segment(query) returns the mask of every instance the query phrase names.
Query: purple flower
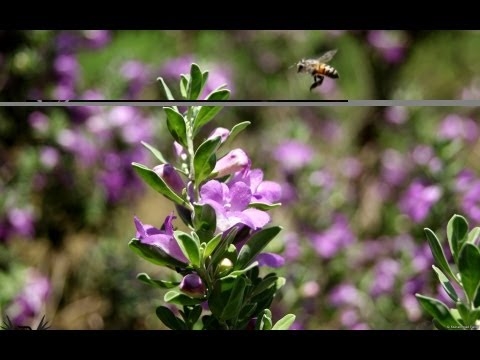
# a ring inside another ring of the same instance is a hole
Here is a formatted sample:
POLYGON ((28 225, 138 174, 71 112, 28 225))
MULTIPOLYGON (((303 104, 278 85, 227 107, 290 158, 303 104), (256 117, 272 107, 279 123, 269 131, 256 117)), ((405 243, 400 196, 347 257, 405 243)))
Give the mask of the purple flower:
POLYGON ((309 281, 304 284, 303 285, 301 289, 302 296, 305 298, 310 298, 315 297, 319 294, 320 290, 320 287, 317 281, 309 281))
POLYGON ((258 265, 261 266, 265 266, 273 268, 279 268, 283 266, 285 262, 285 260, 282 256, 278 255, 279 254, 264 252, 266 253, 261 253, 257 256, 255 260, 258 261, 258 265))
POLYGON ((47 116, 43 113, 39 111, 34 111, 29 115, 28 120, 30 124, 30 126, 40 133, 44 134, 48 131, 49 127, 49 120, 47 116))
POLYGON ((182 251, 173 235, 174 235, 174 231, 172 221, 177 218, 172 214, 167 216, 161 229, 156 228, 151 225, 146 224, 144 225, 135 215, 134 220, 136 231, 136 237, 141 243, 155 246, 161 249, 164 253, 181 262, 188 263, 188 261, 182 251))
POLYGON ((464 118, 456 114, 449 114, 440 124, 438 130, 438 136, 444 139, 453 140, 457 138, 464 139, 469 142, 473 142, 477 140, 479 136, 479 127, 475 121, 469 118, 464 118))
POLYGON ((465 190, 461 200, 461 207, 466 216, 477 223, 480 222, 480 180, 475 180, 469 184, 469 188, 465 190))
POLYGON ((388 107, 385 111, 385 117, 388 122, 398 125, 403 124, 408 120, 408 113, 406 108, 402 106, 390 106, 392 107, 388 107))
POLYGON ((64 82, 69 82, 74 83, 78 75, 79 67, 78 61, 74 55, 68 54, 62 54, 57 57, 54 62, 53 66, 55 71, 60 78, 64 82))
POLYGON ((173 166, 169 164, 164 164, 156 166, 153 170, 159 177, 163 179, 168 186, 178 194, 181 194, 185 187, 185 183, 173 166))
POLYGON ((321 170, 320 170, 312 172, 309 177, 309 181, 312 185, 320 187, 327 192, 332 190, 334 188, 335 184, 335 179, 334 177, 329 170, 325 169, 321 170))
POLYGON ((32 210, 28 208, 14 208, 9 210, 7 216, 11 229, 10 231, 17 234, 21 236, 29 237, 33 237, 35 232, 34 219, 34 215, 32 210))
POLYGON ((458 192, 464 192, 470 188, 474 183, 476 179, 476 177, 473 171, 469 169, 461 169, 463 170, 459 171, 455 179, 455 190, 458 192))
POLYGON ((99 149, 95 145, 91 139, 87 138, 85 134, 77 129, 62 129, 57 136, 57 142, 65 149, 77 155, 80 161, 83 165, 88 167, 95 163, 98 158, 99 154, 99 149))
POLYGON ((188 295, 193 298, 202 298, 205 296, 206 290, 205 284, 199 275, 195 273, 191 273, 186 275, 182 280, 179 287, 182 292, 188 295))
POLYGON ((425 272, 430 270, 433 263, 433 256, 431 252, 430 248, 428 244, 418 245, 413 252, 412 265, 415 270, 419 273, 425 272))
POLYGON ((86 47, 93 49, 99 49, 103 47, 109 43, 111 39, 111 35, 109 30, 85 30, 83 31, 84 39, 84 43, 86 47))
POLYGON ((422 317, 423 311, 416 296, 411 294, 407 294, 402 297, 402 306, 406 312, 407 316, 410 321, 417 321, 422 317))
POLYGON ((372 30, 368 32, 367 39, 370 44, 381 54, 385 61, 392 63, 398 63, 402 61, 405 56, 406 45, 405 33, 401 31, 372 30))
POLYGON ((435 154, 434 150, 431 146, 425 145, 417 145, 413 150, 411 155, 414 162, 422 166, 427 166, 433 173, 437 173, 442 170, 443 165, 441 161, 435 154))
POLYGON ((398 185, 402 183, 405 179, 409 172, 411 167, 410 162, 405 156, 398 151, 393 149, 386 149, 382 155, 381 160, 382 165, 381 172, 381 176, 384 182, 385 182, 389 185, 398 185))
POLYGON ((128 90, 127 90, 129 97, 133 97, 137 96, 140 92, 151 80, 152 76, 148 67, 143 63, 139 61, 132 60, 126 62, 122 65, 120 69, 120 73, 128 82, 128 90))
POLYGON ((329 301, 333 306, 338 307, 346 306, 347 305, 352 306, 356 306, 360 305, 362 301, 358 289, 354 286, 347 283, 337 285, 337 286, 330 291, 329 297, 329 301))
POLYGON ((274 157, 279 163, 282 168, 287 172, 294 172, 299 170, 309 164, 313 157, 313 151, 310 146, 296 140, 288 140, 277 146, 273 153, 274 157))
POLYGON ((402 196, 399 203, 399 207, 402 212, 408 216, 415 222, 420 223, 426 219, 432 206, 438 202, 441 197, 443 192, 440 186, 436 185, 425 185, 419 180, 414 180, 407 189, 402 196))
POLYGON ((210 180, 202 186, 200 190, 201 204, 209 204, 215 211, 217 219, 217 231, 222 232, 239 223, 244 224, 253 229, 259 229, 266 225, 270 220, 270 216, 266 212, 256 209, 248 207, 252 200, 252 193, 249 186, 242 182, 236 182, 230 187, 216 180, 210 180))
POLYGON ((344 248, 354 242, 356 239, 349 227, 346 218, 342 215, 338 214, 335 215, 331 226, 323 232, 311 235, 310 238, 316 252, 322 257, 327 259, 331 258, 344 248))
POLYGON ((376 265, 375 270, 375 274, 374 281, 370 290, 371 296, 376 297, 380 295, 387 294, 392 291, 394 286, 396 277, 400 270, 400 264, 396 261, 392 259, 383 259, 376 265))
POLYGON ((55 167, 58 163, 60 159, 59 151, 55 148, 50 146, 45 146, 40 149, 40 162, 48 169, 55 167))
POLYGON ((15 325, 22 326, 26 326, 27 322, 32 320, 41 313, 50 294, 51 288, 50 281, 44 276, 39 273, 35 270, 29 268, 27 275, 26 282, 22 290, 15 298, 9 306, 7 310, 9 317, 15 325))
POLYGON ((246 153, 241 149, 234 149, 217 161, 212 173, 216 173, 216 177, 219 178, 235 173, 244 169, 249 165, 250 161, 246 153))
POLYGON ((263 179, 264 175, 262 169, 250 169, 250 163, 244 169, 236 173, 228 182, 229 187, 238 182, 246 184, 250 189, 252 196, 252 202, 271 204, 278 202, 281 198, 282 194, 282 189, 279 183, 271 181, 264 181, 263 179))
POLYGON ((289 262, 294 261, 300 256, 301 252, 301 248, 298 237, 297 233, 291 232, 290 232, 284 235, 284 250, 283 255, 284 253, 285 260, 289 262))
POLYGON ((353 157, 348 157, 342 160, 342 167, 341 167, 343 175, 348 178, 353 179, 357 178, 361 174, 362 170, 362 163, 357 159, 353 157))
POLYGON ((227 129, 222 127, 218 127, 212 131, 208 137, 208 139, 212 139, 216 137, 220 137, 221 141, 221 143, 224 143, 228 138, 230 134, 230 130, 227 129))

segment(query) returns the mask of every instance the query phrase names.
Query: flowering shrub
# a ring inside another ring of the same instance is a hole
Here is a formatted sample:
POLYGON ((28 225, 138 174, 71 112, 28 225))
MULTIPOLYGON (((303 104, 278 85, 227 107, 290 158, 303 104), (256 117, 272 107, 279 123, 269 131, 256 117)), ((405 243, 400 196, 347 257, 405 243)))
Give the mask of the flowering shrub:
MULTIPOLYGON (((152 286, 169 289, 164 298, 165 303, 179 306, 181 310, 173 312, 168 306, 158 306, 156 313, 160 320, 170 329, 288 329, 296 317, 290 314, 274 323, 269 307, 285 279, 271 272, 261 277, 259 267, 280 267, 285 260, 275 253, 262 252, 282 228, 278 226, 267 226, 271 221, 268 211, 277 205, 281 195, 281 186, 275 182, 264 180, 262 170, 254 168, 246 152, 239 148, 225 153, 224 148, 250 123, 246 122, 235 125, 232 129, 217 128, 205 139, 201 140, 199 135, 203 126, 212 120, 222 107, 206 106, 189 107, 182 115, 176 106, 164 107, 168 129, 174 140, 177 157, 174 161, 168 162, 159 151, 150 145, 145 144, 160 163, 152 169, 138 163, 133 163, 134 169, 147 184, 174 203, 179 217, 190 229, 189 233, 175 229, 174 222, 178 218, 173 213, 166 218, 160 227, 144 224, 135 216, 136 235, 129 243, 130 248, 140 256, 157 265, 169 268, 179 274, 175 281, 156 280, 144 273, 138 275, 139 279, 152 286)), ((202 72, 194 62, 191 66, 189 78, 182 74, 180 84, 182 96, 189 100, 196 100, 200 95, 208 77, 208 71, 202 72)), ((209 93, 206 99, 219 101, 228 98, 230 91, 221 86, 209 93)), ((174 100, 163 79, 159 78, 169 99, 174 100)))

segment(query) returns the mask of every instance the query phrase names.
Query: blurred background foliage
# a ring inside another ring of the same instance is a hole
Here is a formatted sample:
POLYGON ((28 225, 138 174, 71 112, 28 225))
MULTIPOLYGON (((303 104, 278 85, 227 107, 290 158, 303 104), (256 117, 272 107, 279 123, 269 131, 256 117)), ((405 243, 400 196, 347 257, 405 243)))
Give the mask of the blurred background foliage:
MULTIPOLYGON (((474 225, 480 222, 478 166, 478 108, 418 107, 414 108, 322 107, 226 107, 205 130, 205 136, 217 126, 230 128, 241 120, 252 123, 234 144, 249 153, 254 167, 263 168, 267 179, 281 182, 284 192, 283 206, 273 212, 273 222, 286 228, 271 246, 287 258, 287 265, 280 272, 288 281, 276 304, 279 313, 297 313, 297 329, 359 329, 432 328, 413 296, 415 292, 435 294, 439 291, 431 273, 431 260, 423 232, 425 226, 441 234, 450 216, 459 211, 474 225)), ((0 107, 0 269, 0 314, 24 325, 36 325, 44 314, 55 329, 162 329, 153 309, 162 302, 162 293, 141 283, 134 277, 143 270, 154 276, 159 270, 140 260, 126 246, 134 235, 133 214, 158 227, 174 208, 170 203, 144 186, 131 169, 131 161, 157 165, 140 142, 151 143, 169 158, 174 154, 161 109, 152 107, 31 107, 0 107)), ((0 31, 0 101, 91 99, 156 100, 165 98, 156 79, 161 75, 178 98, 180 73, 188 73, 192 61, 211 72, 204 95, 223 83, 232 91, 232 100, 390 99, 479 99, 480 79, 476 65, 480 60, 480 31, 118 31, 0 31), (319 56, 330 49, 339 49, 330 63, 341 75, 336 80, 326 78, 322 86, 310 92, 312 77, 298 73, 291 66, 301 59, 319 56)))

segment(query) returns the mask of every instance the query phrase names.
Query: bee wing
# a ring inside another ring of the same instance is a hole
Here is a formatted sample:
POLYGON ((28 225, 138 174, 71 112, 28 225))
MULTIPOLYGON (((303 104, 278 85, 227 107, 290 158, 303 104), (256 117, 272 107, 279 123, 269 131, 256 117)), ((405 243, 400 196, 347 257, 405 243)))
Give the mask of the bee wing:
POLYGON ((324 63, 326 63, 330 61, 333 58, 337 51, 337 49, 332 50, 328 51, 318 58, 317 61, 324 63))

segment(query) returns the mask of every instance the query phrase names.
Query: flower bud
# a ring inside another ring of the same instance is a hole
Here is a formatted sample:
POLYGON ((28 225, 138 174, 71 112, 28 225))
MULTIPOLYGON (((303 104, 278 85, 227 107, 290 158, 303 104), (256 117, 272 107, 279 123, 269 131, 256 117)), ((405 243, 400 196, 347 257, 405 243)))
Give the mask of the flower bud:
POLYGON ((180 290, 187 295, 193 298, 201 298, 205 296, 206 288, 200 276, 195 273, 192 273, 185 276, 182 280, 180 284, 180 290))
POLYGON ((229 152, 229 153, 219 160, 218 160, 213 172, 218 174, 216 176, 217 178, 232 174, 238 171, 242 170, 249 165, 249 159, 247 155, 242 149, 236 149, 229 152))
POLYGON ((218 127, 209 135, 208 139, 212 139, 217 136, 221 138, 221 143, 224 143, 227 139, 230 134, 230 132, 228 129, 220 127, 218 127))
POLYGON ((185 187, 185 183, 172 165, 168 164, 164 164, 156 166, 153 170, 159 177, 163 179, 168 186, 178 194, 181 194, 185 187))
POLYGON ((217 271, 220 276, 225 275, 233 268, 233 264, 231 260, 227 258, 224 258, 219 264, 217 270, 217 271))

